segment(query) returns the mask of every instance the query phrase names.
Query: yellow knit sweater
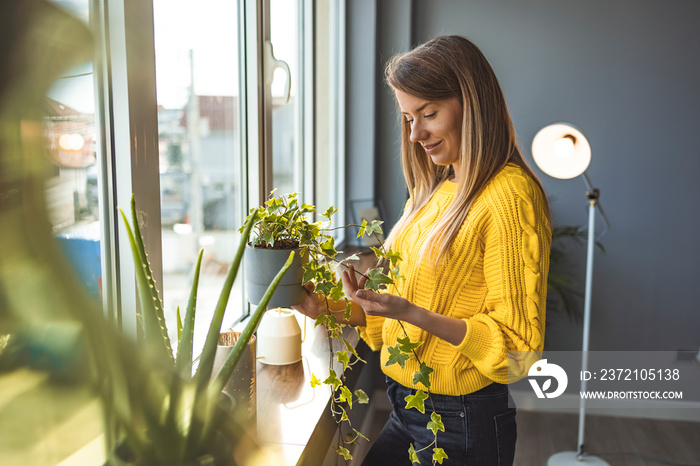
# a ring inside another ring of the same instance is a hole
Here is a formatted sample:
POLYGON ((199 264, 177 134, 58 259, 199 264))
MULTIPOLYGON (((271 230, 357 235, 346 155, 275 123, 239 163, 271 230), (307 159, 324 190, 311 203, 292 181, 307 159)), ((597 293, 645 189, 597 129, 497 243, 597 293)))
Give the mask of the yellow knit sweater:
MULTIPOLYGON (((430 230, 455 197, 458 184, 448 181, 444 182, 420 211, 412 224, 397 236, 392 248, 403 256, 399 267, 404 278, 389 290, 428 310, 467 321, 467 331, 463 342, 455 346, 424 331, 418 327, 403 323, 411 342, 424 342, 416 351, 421 361, 435 370, 431 375, 431 391, 438 394, 461 395, 479 390, 492 382, 508 383, 508 351, 541 351, 544 343, 545 310, 551 231, 545 210, 543 195, 534 181, 517 166, 509 164, 490 182, 474 203, 465 222, 452 246, 450 260, 440 269, 418 261, 419 252, 430 230)), ((367 326, 360 328, 360 334, 373 350, 381 350, 382 369, 387 375, 405 386, 412 387, 413 373, 420 367, 414 355, 402 368, 397 364, 385 367, 389 355, 387 347, 395 345, 397 337, 404 337, 398 321, 377 316, 367 316, 367 326)))

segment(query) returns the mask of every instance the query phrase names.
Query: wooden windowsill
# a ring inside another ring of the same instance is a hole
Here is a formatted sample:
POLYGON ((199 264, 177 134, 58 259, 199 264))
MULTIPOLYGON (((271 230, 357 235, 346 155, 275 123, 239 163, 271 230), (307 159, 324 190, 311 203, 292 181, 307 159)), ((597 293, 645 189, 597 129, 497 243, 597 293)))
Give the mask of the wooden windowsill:
MULTIPOLYGON (((258 440, 262 446, 281 454, 283 461, 282 465, 309 464, 320 463, 328 450, 332 438, 335 434, 335 423, 331 417, 329 404, 331 396, 330 386, 324 384, 314 387, 310 385, 312 374, 323 381, 328 375, 329 363, 331 358, 328 338, 326 330, 322 325, 313 329, 314 321, 307 318, 304 325, 304 317, 295 312, 302 330, 306 324, 306 337, 302 347, 302 361, 289 365, 282 366, 266 365, 258 361, 256 369, 257 403, 257 430, 258 440)), ((344 335, 346 340, 363 352, 369 352, 369 348, 361 341, 355 328, 346 327, 344 335)), ((349 370, 347 383, 352 388, 352 380, 358 376, 363 364, 359 363, 354 370, 349 370)), ((333 367, 337 374, 342 374, 342 365, 334 360, 333 367)), ((334 340, 333 351, 339 351, 338 343, 334 340)))

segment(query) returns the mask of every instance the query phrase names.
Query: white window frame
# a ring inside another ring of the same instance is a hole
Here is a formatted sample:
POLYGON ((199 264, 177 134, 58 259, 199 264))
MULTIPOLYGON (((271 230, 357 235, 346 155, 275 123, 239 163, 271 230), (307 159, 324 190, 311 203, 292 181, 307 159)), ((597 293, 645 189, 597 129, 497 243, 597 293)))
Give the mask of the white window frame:
MULTIPOLYGON (((137 299, 133 261, 128 237, 118 211, 119 206, 129 215, 132 192, 138 201, 139 219, 157 286, 162 294, 163 283, 160 208, 160 185, 155 63, 153 20, 153 0, 91 0, 98 47, 94 64, 96 84, 96 119, 98 123, 99 165, 98 186, 102 223, 101 242, 104 311, 120 323, 127 334, 137 335, 137 299)), ((238 0, 239 41, 240 97, 239 113, 241 154, 245 199, 240 199, 244 212, 263 203, 272 188, 271 94, 268 86, 264 86, 263 43, 269 39, 269 0, 238 0)), ((315 5, 314 0, 301 0, 300 64, 304 78, 299 147, 303 162, 303 170, 299 170, 304 198, 318 203, 314 187, 317 177, 329 175, 316 172, 314 92, 314 71, 316 65, 313 44, 314 37, 315 5)), ((337 100, 329 103, 333 120, 330 147, 336 149, 329 168, 334 180, 331 202, 344 211, 344 98, 345 0, 328 0, 337 20, 333 25, 331 85, 337 100)))

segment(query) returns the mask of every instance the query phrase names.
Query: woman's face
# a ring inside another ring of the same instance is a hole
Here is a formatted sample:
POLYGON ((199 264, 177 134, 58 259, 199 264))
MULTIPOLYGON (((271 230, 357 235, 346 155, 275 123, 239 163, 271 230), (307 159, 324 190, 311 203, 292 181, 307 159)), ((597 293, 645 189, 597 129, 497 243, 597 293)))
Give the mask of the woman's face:
POLYGON ((424 100, 395 89, 396 97, 403 116, 409 122, 410 130, 410 142, 420 143, 435 164, 440 165, 453 165, 456 173, 459 162, 462 119, 462 104, 456 97, 435 101, 424 100))

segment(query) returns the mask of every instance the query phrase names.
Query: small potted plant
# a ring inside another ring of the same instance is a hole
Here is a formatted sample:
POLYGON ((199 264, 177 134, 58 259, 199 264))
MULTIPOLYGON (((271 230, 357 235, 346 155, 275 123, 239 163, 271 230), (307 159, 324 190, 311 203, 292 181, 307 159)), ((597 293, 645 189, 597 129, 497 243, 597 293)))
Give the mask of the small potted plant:
MULTIPOLYGON (((247 221, 254 215, 256 219, 250 235, 246 260, 246 289, 249 302, 257 305, 274 275, 291 251, 295 251, 295 259, 288 273, 278 287, 268 305, 272 307, 290 307, 304 302, 306 294, 303 284, 309 280, 305 278, 305 270, 322 268, 326 278, 331 279, 331 269, 324 267, 337 256, 333 236, 329 235, 331 219, 338 209, 330 207, 321 215, 327 220, 326 225, 322 222, 312 222, 306 217, 316 211, 315 206, 299 202, 297 193, 275 196, 276 190, 273 190, 264 205, 256 209, 252 209, 247 221)), ((339 282, 334 281, 334 286, 339 282)))

